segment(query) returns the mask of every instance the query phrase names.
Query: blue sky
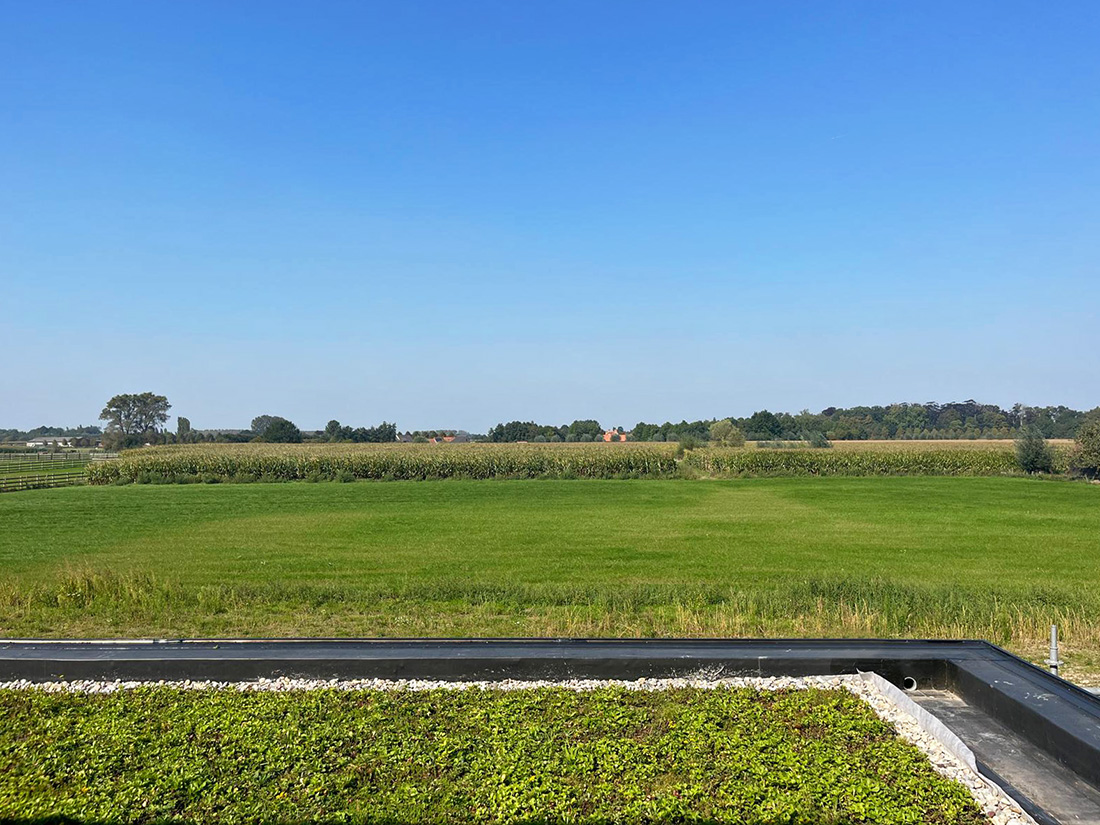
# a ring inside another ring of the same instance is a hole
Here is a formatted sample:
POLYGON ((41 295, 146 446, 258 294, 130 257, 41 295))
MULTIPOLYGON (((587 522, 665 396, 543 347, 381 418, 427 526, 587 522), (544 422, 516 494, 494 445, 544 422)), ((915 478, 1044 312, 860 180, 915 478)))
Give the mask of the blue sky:
POLYGON ((478 431, 514 417, 556 423, 595 416, 608 425, 895 401, 962 400, 1092 407, 1100 404, 1100 9, 1097 3, 666 2, 441 3, 25 3, 0 1, 0 345, 0 428, 91 422, 111 394, 149 390, 165 394, 197 428, 244 426, 257 413, 285 415, 305 428, 395 420, 403 428, 458 427, 478 431))

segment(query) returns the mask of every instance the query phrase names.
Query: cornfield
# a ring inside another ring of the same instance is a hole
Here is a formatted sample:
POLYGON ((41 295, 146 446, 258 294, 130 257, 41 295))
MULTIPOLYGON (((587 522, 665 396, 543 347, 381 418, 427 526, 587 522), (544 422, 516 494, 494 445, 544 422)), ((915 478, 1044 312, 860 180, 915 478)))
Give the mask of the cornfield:
POLYGON ((521 478, 605 478, 673 475, 677 468, 675 444, 547 445, 510 444, 426 445, 330 444, 293 445, 247 444, 239 445, 190 445, 148 448, 124 452, 117 462, 89 467, 90 483, 138 482, 211 481, 360 479, 395 480, 521 478))
MULTIPOLYGON (((971 449, 958 446, 936 449, 899 443, 893 449, 845 450, 700 448, 678 458, 676 444, 630 443, 617 444, 467 444, 463 445, 295 444, 178 445, 125 451, 117 461, 92 464, 86 471, 91 484, 132 483, 183 483, 196 481, 389 480, 524 478, 628 478, 685 476, 830 476, 925 475, 982 476, 1014 474, 1018 471, 1011 442, 997 449, 987 446, 971 449)), ((1065 469, 1068 451, 1060 446, 1056 451, 1060 471, 1065 469)))
MULTIPOLYGON (((694 454, 692 459, 701 472, 708 475, 769 476, 865 476, 898 475, 984 476, 1015 474, 1019 471, 1012 442, 1000 449, 980 448, 975 449, 953 448, 944 449, 912 448, 900 444, 892 450, 826 450, 792 449, 784 450, 708 449, 694 454)), ((1058 448, 1056 455, 1060 471, 1066 470, 1068 452, 1058 448)))

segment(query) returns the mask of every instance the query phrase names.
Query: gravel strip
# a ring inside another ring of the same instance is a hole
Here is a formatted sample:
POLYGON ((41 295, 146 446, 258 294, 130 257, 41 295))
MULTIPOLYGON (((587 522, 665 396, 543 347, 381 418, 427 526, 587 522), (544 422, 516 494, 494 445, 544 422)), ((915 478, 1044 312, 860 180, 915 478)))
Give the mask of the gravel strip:
POLYGON ((189 690, 234 690, 242 692, 287 692, 323 689, 357 691, 371 690, 408 691, 485 689, 490 690, 529 690, 543 688, 561 688, 578 691, 587 691, 610 687, 637 690, 750 688, 764 690, 820 688, 827 690, 846 689, 863 700, 904 739, 914 745, 926 755, 937 772, 966 786, 984 813, 994 825, 1035 825, 1034 820, 1000 788, 970 768, 870 681, 858 675, 790 677, 755 677, 717 678, 702 673, 690 678, 644 678, 632 681, 591 679, 545 680, 456 681, 363 679, 359 680, 326 680, 289 678, 261 679, 252 682, 184 681, 107 681, 83 680, 37 683, 24 680, 0 683, 0 689, 27 689, 53 693, 87 693, 102 694, 145 687, 164 687, 189 690))

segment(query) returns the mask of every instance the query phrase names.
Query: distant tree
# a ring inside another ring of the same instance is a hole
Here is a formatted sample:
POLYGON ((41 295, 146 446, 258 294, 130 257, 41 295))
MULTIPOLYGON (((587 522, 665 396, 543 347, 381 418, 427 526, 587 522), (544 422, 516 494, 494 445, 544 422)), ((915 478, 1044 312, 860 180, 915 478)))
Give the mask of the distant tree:
POLYGON ((589 419, 587 420, 576 420, 568 426, 567 434, 573 436, 575 440, 584 434, 588 434, 594 437, 603 435, 603 428, 597 420, 589 419))
POLYGON ((167 411, 172 407, 166 397, 148 392, 137 394, 122 394, 111 397, 100 414, 100 419, 108 422, 108 427, 126 435, 141 435, 151 432, 156 432, 168 419, 167 411))
POLYGON ((340 422, 334 419, 329 421, 325 427, 324 434, 328 441, 336 441, 340 440, 341 434, 341 427, 340 422))
POLYGON ((251 420, 250 429, 255 436, 263 438, 268 427, 276 421, 285 421, 287 420, 278 416, 264 415, 260 415, 251 420))
POLYGON ((1074 446, 1070 460, 1070 466, 1074 471, 1091 478, 1100 478, 1100 418, 1095 418, 1080 426, 1077 432, 1074 446))
MULTIPOLYGON (((638 441, 646 441, 659 440, 654 437, 660 434, 660 425, 638 422, 631 431, 633 440, 638 441)), ((664 441, 663 436, 660 440, 664 441)))
POLYGON ((728 419, 725 419, 714 422, 710 427, 710 440, 722 446, 732 446, 739 447, 744 445, 745 439, 743 432, 733 424, 732 420, 728 419))
POLYGON ((766 409, 753 413, 746 425, 751 438, 778 438, 782 433, 782 425, 777 417, 766 409))
POLYGON ((192 431, 191 424, 188 418, 181 416, 177 418, 177 428, 176 432, 177 440, 181 443, 186 443, 192 440, 192 431))
POLYGON ((1054 468, 1054 453, 1038 426, 1029 424, 1022 429, 1016 441, 1016 451, 1017 463, 1021 470, 1028 473, 1045 472, 1051 472, 1054 468))
POLYGON ((824 432, 828 427, 828 422, 825 416, 812 414, 808 409, 804 409, 796 415, 791 417, 791 428, 796 432, 819 431, 824 432))
POLYGON ((493 442, 504 442, 533 441, 536 436, 541 434, 547 437, 553 432, 557 432, 556 428, 549 428, 550 432, 546 432, 546 428, 533 422, 513 421, 499 424, 489 431, 489 440, 493 442))
POLYGON ((935 423, 937 429, 949 430, 958 427, 961 423, 961 417, 957 409, 953 406, 947 406, 937 417, 935 423))
POLYGON ((263 441, 271 443, 302 443, 302 435, 298 427, 288 420, 282 418, 278 418, 266 426, 261 437, 263 441))
POLYGON ((397 440, 397 429, 394 423, 383 422, 376 427, 366 428, 362 427, 353 429, 346 427, 341 428, 342 440, 349 440, 356 443, 389 443, 397 440))

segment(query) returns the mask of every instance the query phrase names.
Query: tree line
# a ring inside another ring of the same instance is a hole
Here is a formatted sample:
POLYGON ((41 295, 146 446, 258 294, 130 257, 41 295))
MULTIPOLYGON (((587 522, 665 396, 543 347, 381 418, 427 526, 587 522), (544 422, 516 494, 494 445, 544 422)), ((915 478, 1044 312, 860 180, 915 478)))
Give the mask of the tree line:
MULTIPOLYGON (((81 428, 81 433, 100 441, 106 449, 117 450, 152 444, 216 442, 237 442, 300 443, 304 441, 389 443, 397 440, 396 424, 385 422, 373 427, 352 427, 341 425, 339 421, 331 420, 323 431, 305 433, 291 421, 281 416, 264 414, 253 418, 248 429, 216 431, 194 430, 188 417, 177 416, 175 433, 167 429, 168 413, 172 406, 166 396, 146 392, 131 394, 117 394, 107 401, 99 417, 107 424, 105 430, 95 427, 81 428)), ((7 440, 25 440, 36 435, 70 435, 59 428, 42 427, 28 434, 15 430, 0 431, 7 440)))
POLYGON ((103 431, 99 426, 91 425, 78 425, 74 427, 67 427, 47 426, 43 425, 26 431, 13 428, 7 429, 0 429, 0 443, 11 442, 29 441, 37 437, 48 436, 65 437, 71 439, 74 446, 88 447, 99 441, 103 431))
POLYGON ((898 403, 885 406, 829 407, 817 414, 806 410, 795 414, 760 410, 749 416, 675 423, 651 424, 640 421, 631 432, 631 439, 643 441, 677 441, 686 436, 709 441, 711 428, 717 421, 728 420, 750 440, 804 440, 823 437, 830 440, 914 439, 944 439, 1015 438, 1024 427, 1032 427, 1045 438, 1073 438, 1081 426, 1089 421, 1100 420, 1100 406, 1088 412, 1073 410, 1064 406, 1030 407, 1019 403, 1008 409, 969 400, 944 404, 933 403, 898 403))
MULTIPOLYGON (((488 433, 487 440, 494 443, 515 442, 590 442, 598 440, 602 441, 605 431, 599 422, 593 419, 576 420, 571 424, 558 426, 550 425, 541 425, 534 422, 513 421, 496 425, 488 433)), ((622 428, 616 428, 616 432, 622 437, 623 432, 622 428)))
POLYGON ((285 443, 319 442, 348 443, 391 443, 397 440, 397 428, 395 423, 383 422, 376 426, 355 428, 341 424, 337 419, 330 420, 323 431, 303 431, 291 421, 283 417, 274 415, 262 415, 252 419, 249 429, 237 431, 225 431, 214 434, 214 441, 285 443))
MULTIPOLYGON (((883 406, 829 407, 816 414, 806 409, 798 413, 758 411, 749 416, 658 423, 638 422, 631 430, 615 429, 631 441, 680 441, 687 439, 727 442, 738 438, 759 441, 885 440, 1015 438, 1024 427, 1032 427, 1046 439, 1071 439, 1085 422, 1100 420, 1100 407, 1087 411, 1074 410, 1064 406, 1033 407, 1017 404, 1008 409, 970 400, 950 403, 897 403, 883 406), (719 425, 719 436, 713 434, 714 425, 719 425), (728 422, 734 432, 729 432, 724 422, 728 422)), ((598 421, 590 419, 559 426, 520 421, 502 422, 489 431, 488 440, 496 442, 537 441, 580 441, 601 440, 604 429, 598 421)))
MULTIPOLYGON (((1071 439, 1085 423, 1100 421, 1100 407, 1083 412, 1063 406, 1036 407, 1016 404, 1007 409, 970 400, 950 403, 897 403, 883 406, 829 407, 816 414, 806 410, 794 414, 760 409, 749 416, 660 423, 639 422, 629 431, 614 426, 612 440, 682 442, 686 439, 734 444, 745 439, 757 441, 807 441, 821 445, 830 440, 1015 438, 1026 428, 1047 439, 1071 439)), ((188 418, 178 417, 175 433, 165 427, 171 405, 165 396, 147 392, 115 395, 105 405, 99 418, 107 424, 105 430, 93 425, 68 428, 42 426, 29 431, 0 429, 0 441, 15 442, 45 435, 69 436, 89 446, 101 439, 106 448, 115 450, 144 444, 259 441, 291 443, 306 441, 365 443, 390 443, 399 439, 396 424, 384 421, 373 427, 350 427, 332 419, 322 431, 303 431, 285 417, 264 414, 252 419, 248 430, 194 430, 188 418)), ((527 421, 501 422, 483 436, 471 435, 468 440, 498 442, 588 442, 604 440, 605 427, 595 419, 577 419, 570 424, 550 425, 527 421)), ((413 432, 413 440, 420 441, 464 431, 441 430, 413 432)))

